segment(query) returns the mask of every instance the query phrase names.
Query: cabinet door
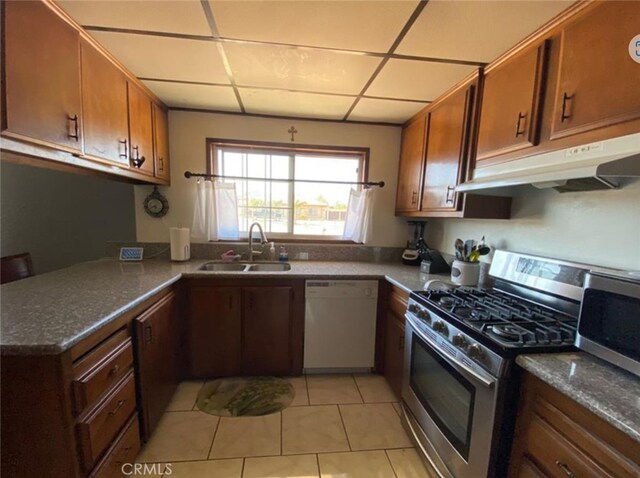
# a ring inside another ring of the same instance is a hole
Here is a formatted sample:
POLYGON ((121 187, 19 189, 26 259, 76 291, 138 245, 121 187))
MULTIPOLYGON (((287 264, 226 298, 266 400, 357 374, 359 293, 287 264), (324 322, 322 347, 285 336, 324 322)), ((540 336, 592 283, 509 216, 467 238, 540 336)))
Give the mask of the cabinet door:
POLYGON ((463 168, 466 162, 467 146, 467 135, 469 128, 469 110, 473 96, 473 85, 456 92, 435 106, 429 112, 429 123, 427 139, 427 147, 421 211, 444 211, 451 210, 455 211, 458 207, 458 196, 454 191, 457 184, 461 181, 463 168))
POLYGON ((154 175, 169 182, 170 176, 168 126, 168 112, 154 102, 153 104, 154 138, 154 175))
POLYGON ((143 436, 148 439, 162 416, 176 389, 180 379, 180 352, 181 348, 180 331, 180 323, 178 315, 176 292, 172 292, 140 316, 135 319, 138 367, 138 387, 142 410, 142 422, 143 436))
POLYGON ((50 10, 44 3, 37 1, 4 1, 4 61, 5 113, 6 119, 3 127, 7 132, 33 139, 73 153, 80 153, 82 148, 79 34, 50 10))
POLYGON ((487 72, 484 79, 477 146, 477 162, 499 155, 519 150, 537 144, 539 132, 539 120, 542 101, 542 80, 546 67, 546 42, 537 47, 526 50, 515 55, 487 72))
POLYGON ((152 103, 150 98, 139 88, 130 82, 128 82, 129 135, 130 141, 130 148, 129 157, 132 168, 136 169, 145 174, 153 175, 154 170, 153 157, 153 136, 152 113, 152 103))
POLYGON ((293 291, 292 287, 284 286, 282 287, 246 287, 242 289, 243 312, 242 319, 242 370, 245 375, 286 375, 291 373, 292 367, 291 338, 293 291))
POLYGON ((190 288, 189 295, 188 340, 187 352, 190 376, 194 378, 208 378, 220 376, 232 376, 239 375, 241 370, 241 289, 237 287, 217 287, 198 286, 190 288))
POLYGON ((552 138, 565 136, 634 119, 640 117, 640 65, 631 58, 629 42, 640 33, 640 1, 613 1, 604 2, 587 15, 570 24, 561 34, 560 64, 552 127, 552 138))
POLYGON ((403 128, 401 150, 399 167, 396 203, 396 212, 406 212, 419 210, 420 201, 421 175, 423 166, 426 129, 426 114, 414 120, 403 128))
POLYGON ((401 398, 403 377, 404 355, 404 339, 405 331, 404 320, 399 318, 393 312, 388 312, 386 316, 384 346, 384 375, 399 400, 401 398))
POLYGON ((127 82, 125 76, 106 57, 85 41, 81 41, 81 48, 84 149, 86 155, 129 166, 127 95, 127 82))

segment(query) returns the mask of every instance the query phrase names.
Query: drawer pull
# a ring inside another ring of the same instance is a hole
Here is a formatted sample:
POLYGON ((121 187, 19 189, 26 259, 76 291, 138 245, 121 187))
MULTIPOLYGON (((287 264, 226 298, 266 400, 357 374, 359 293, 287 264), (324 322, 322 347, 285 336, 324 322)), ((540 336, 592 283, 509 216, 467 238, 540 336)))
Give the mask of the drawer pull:
POLYGON ((576 477, 575 476, 574 472, 570 469, 568 465, 556 459, 555 463, 568 477, 572 478, 576 477))
POLYGON ((527 115, 520 112, 519 111, 516 127, 516 131, 515 136, 518 137, 524 135, 526 131, 523 129, 521 129, 521 124, 522 120, 526 118, 527 115))
POLYGON ((455 186, 447 186, 446 195, 446 201, 444 201, 448 204, 453 204, 454 200, 455 188, 455 186), (453 193, 451 197, 450 198, 450 193, 454 192, 453 193))
POLYGON ((71 116, 67 115, 67 119, 71 122, 73 123, 73 132, 68 133, 68 137, 75 140, 75 141, 79 141, 79 120, 78 115, 71 116))
POLYGON ((118 373, 120 369, 120 367, 117 363, 114 367, 113 366, 109 372, 109 375, 112 376, 118 373))
POLYGON ((117 406, 107 414, 111 417, 115 415, 122 407, 126 402, 126 400, 119 400, 117 406))
POLYGON ((571 118, 571 113, 567 113, 567 105, 568 101, 573 100, 574 96, 575 95, 569 95, 565 92, 564 91, 562 99, 561 118, 561 122, 565 122, 567 120, 571 118))

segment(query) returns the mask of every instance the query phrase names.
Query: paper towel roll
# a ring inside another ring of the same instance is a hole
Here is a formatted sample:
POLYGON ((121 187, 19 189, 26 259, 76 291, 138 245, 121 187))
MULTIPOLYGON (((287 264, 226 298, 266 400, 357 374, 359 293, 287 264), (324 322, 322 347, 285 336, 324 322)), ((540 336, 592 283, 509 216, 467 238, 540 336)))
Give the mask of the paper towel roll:
POLYGON ((189 228, 180 228, 174 227, 170 229, 171 259, 172 261, 186 261, 190 259, 190 232, 189 228))

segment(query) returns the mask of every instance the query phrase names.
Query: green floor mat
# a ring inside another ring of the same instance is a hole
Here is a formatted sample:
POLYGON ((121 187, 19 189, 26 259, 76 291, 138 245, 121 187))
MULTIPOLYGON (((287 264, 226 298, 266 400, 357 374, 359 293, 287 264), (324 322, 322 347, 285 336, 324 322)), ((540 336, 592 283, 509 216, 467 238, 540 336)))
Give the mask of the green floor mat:
POLYGON ((243 377, 239 378, 222 378, 206 383, 199 393, 197 400, 197 408, 208 414, 219 416, 261 416, 276 413, 288 407, 293 401, 295 394, 294 386, 285 379, 274 377, 243 377))

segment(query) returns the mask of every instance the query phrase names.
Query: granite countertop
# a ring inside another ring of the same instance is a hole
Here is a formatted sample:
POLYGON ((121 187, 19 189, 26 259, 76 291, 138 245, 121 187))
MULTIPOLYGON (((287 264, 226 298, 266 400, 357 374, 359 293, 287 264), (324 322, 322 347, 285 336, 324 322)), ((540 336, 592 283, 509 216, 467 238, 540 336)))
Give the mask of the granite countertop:
POLYGON ((425 281, 432 278, 447 279, 448 275, 422 275, 418 268, 397 263, 335 262, 319 262, 293 261, 291 270, 284 272, 201 272, 196 270, 208 260, 193 260, 182 264, 163 259, 146 260, 140 263, 123 263, 114 259, 102 259, 81 264, 0 286, 0 349, 3 354, 52 354, 64 351, 125 312, 183 277, 224 277, 265 278, 269 277, 327 279, 385 279, 407 291, 422 289, 425 281))
POLYGON ((577 402, 640 443, 640 378, 584 352, 573 353, 519 355, 516 360, 519 365, 532 374, 577 402))

